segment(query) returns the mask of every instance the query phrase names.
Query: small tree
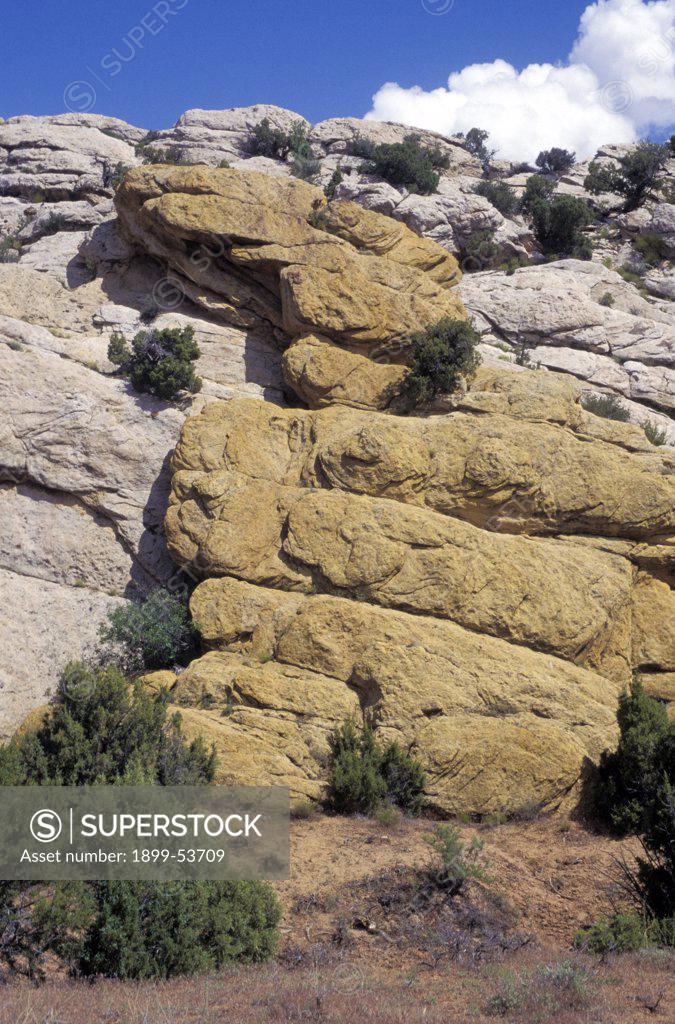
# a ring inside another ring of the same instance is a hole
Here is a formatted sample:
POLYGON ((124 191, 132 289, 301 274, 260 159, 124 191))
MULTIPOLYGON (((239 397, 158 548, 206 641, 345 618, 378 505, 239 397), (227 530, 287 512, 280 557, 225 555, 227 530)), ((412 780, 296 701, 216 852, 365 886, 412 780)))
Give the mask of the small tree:
POLYGON ((637 896, 648 914, 660 919, 674 918, 675 912, 675 723, 670 721, 664 707, 646 695, 639 682, 634 682, 629 692, 621 695, 618 713, 620 739, 616 750, 602 754, 598 775, 598 807, 612 829, 620 835, 639 834, 645 855, 638 858, 636 871, 624 865, 625 875, 632 893, 637 896))
POLYGON ((619 700, 618 719, 621 739, 615 752, 603 754, 599 770, 599 805, 612 828, 619 834, 642 833, 649 803, 660 781, 663 767, 657 753, 664 738, 668 735, 670 728, 665 708, 647 695, 639 682, 634 682, 629 692, 622 694, 619 700))
MULTIPOLYGON (((54 955, 75 974, 141 979, 216 970, 230 962, 254 962, 268 958, 275 948, 280 909, 272 888, 260 882, 136 882, 120 881, 39 883, 0 881, 0 959, 10 972, 40 976, 46 954, 54 955)), ((0 781, 10 785, 39 784, 76 785, 104 784, 195 785, 211 782, 215 771, 215 754, 199 740, 188 743, 182 734, 179 717, 167 715, 167 693, 151 694, 139 684, 131 688, 117 668, 95 669, 73 664, 62 674, 56 698, 39 730, 25 734, 0 751, 0 781)))
POLYGON ((489 169, 490 162, 495 152, 494 150, 488 150, 485 144, 490 135, 487 131, 474 127, 467 132, 464 139, 464 144, 467 151, 481 162, 485 174, 489 169))
POLYGON ((404 392, 413 407, 429 402, 440 393, 451 393, 456 390, 461 377, 471 380, 480 364, 480 356, 476 350, 481 335, 466 321, 447 317, 415 334, 410 339, 410 360, 411 372, 405 381, 404 392))
POLYGON ((251 155, 258 155, 274 159, 285 160, 290 150, 290 143, 289 134, 280 129, 272 126, 269 118, 265 117, 252 129, 248 147, 251 155))
POLYGON ((481 181, 474 189, 475 193, 485 198, 505 217, 510 217, 517 212, 518 206, 518 200, 515 192, 512 187, 503 181, 489 182, 491 181, 481 181))
POLYGON ((344 178, 344 176, 339 166, 338 165, 333 172, 328 182, 324 188, 324 195, 330 200, 334 198, 337 190, 344 178))
POLYGON ((463 842, 456 827, 452 825, 437 825, 432 833, 424 837, 437 855, 439 863, 437 870, 432 871, 434 882, 451 896, 459 895, 471 879, 487 881, 486 866, 482 856, 484 845, 480 839, 474 837, 469 845, 463 842))
POLYGON ((193 364, 199 357, 200 351, 194 337, 194 329, 190 324, 182 328, 167 328, 159 330, 140 331, 133 339, 131 349, 120 332, 112 332, 108 348, 108 359, 119 368, 118 372, 129 377, 136 391, 149 393, 166 400, 173 400, 180 392, 197 393, 201 388, 201 379, 195 375, 193 364))
POLYGON ((592 251, 589 241, 582 235, 582 229, 588 225, 592 218, 587 204, 581 199, 570 196, 557 196, 549 202, 541 199, 531 202, 530 211, 534 234, 543 253, 552 258, 571 257, 587 260, 591 258, 592 251))
POLYGON ((527 180, 526 185, 521 201, 521 208, 523 212, 529 213, 536 201, 550 201, 556 187, 556 183, 540 174, 531 175, 527 180))
POLYGON ((593 194, 614 193, 624 197, 624 211, 636 210, 645 201, 648 195, 657 185, 657 179, 670 155, 669 146, 643 141, 623 157, 618 158, 617 164, 602 164, 593 160, 589 166, 589 172, 584 182, 584 188, 593 194))
POLYGON ((177 663, 185 663, 194 649, 197 635, 191 620, 188 607, 181 598, 162 588, 156 588, 142 603, 130 602, 112 609, 108 614, 108 623, 101 628, 101 639, 112 647, 116 660, 120 661, 127 671, 151 670, 170 667, 177 663))
POLYGON ((549 150, 540 152, 536 160, 536 166, 540 168, 543 174, 548 174, 558 176, 567 173, 575 163, 576 158, 576 154, 565 149, 555 147, 549 150))
POLYGON ((194 785, 212 781, 215 771, 215 752, 208 751, 200 738, 188 744, 182 731, 180 717, 167 714, 168 694, 152 694, 140 684, 131 686, 116 666, 94 669, 79 663, 71 663, 60 676, 56 698, 40 728, 16 738, 3 752, 4 775, 11 766, 14 786, 29 783, 68 785, 90 785, 104 783, 194 785))
POLYGON ((158 883, 113 881, 93 883, 90 890, 93 907, 81 938, 77 967, 81 974, 139 980, 215 971, 230 962, 258 962, 266 959, 274 952, 281 913, 279 903, 270 887, 253 882, 199 881, 158 883))

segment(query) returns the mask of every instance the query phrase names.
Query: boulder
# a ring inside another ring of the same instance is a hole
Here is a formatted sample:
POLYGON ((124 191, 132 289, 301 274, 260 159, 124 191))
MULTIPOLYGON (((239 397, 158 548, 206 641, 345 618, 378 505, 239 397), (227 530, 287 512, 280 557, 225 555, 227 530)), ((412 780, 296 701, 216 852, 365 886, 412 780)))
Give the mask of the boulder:
POLYGON ((342 212, 339 203, 328 204, 320 191, 297 179, 278 179, 260 174, 217 169, 152 166, 130 172, 116 195, 117 210, 128 235, 146 251, 166 262, 177 282, 195 302, 241 326, 268 325, 292 336, 316 332, 355 350, 404 353, 407 337, 421 326, 448 316, 465 317, 460 301, 449 285, 459 277, 453 258, 404 229, 396 229, 351 205, 342 212))

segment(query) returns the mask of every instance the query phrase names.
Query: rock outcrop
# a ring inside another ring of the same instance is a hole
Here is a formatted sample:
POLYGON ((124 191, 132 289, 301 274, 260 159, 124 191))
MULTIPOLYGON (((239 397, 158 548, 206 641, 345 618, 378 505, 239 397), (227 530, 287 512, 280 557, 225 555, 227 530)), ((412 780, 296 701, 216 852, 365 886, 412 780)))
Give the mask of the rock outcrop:
POLYGON ((245 400, 211 403, 184 424, 172 461, 172 491, 165 527, 173 561, 198 580, 191 607, 209 651, 171 682, 172 700, 186 710, 189 729, 206 732, 222 753, 223 779, 244 782, 284 781, 298 795, 317 797, 322 790, 329 732, 348 715, 371 713, 382 731, 414 750, 428 769, 428 799, 441 813, 515 811, 524 804, 557 805, 614 737, 616 697, 636 669, 667 674, 672 595, 665 582, 675 519, 672 457, 654 448, 637 427, 599 419, 582 409, 580 386, 551 372, 483 369, 446 415, 397 416, 387 409, 406 371, 407 340, 415 327, 463 311, 456 295, 457 269, 446 253, 346 201, 327 202, 309 185, 248 172, 157 167, 130 172, 116 200, 131 243, 148 249, 208 308, 261 319, 284 349, 285 379, 313 410, 287 409, 245 400), (220 255, 205 266, 190 262, 190 244, 204 245, 210 234, 220 255))
MULTIPOLYGON (((615 736, 616 695, 635 671, 662 701, 673 701, 673 449, 651 446, 639 424, 651 421, 673 444, 673 288, 668 264, 644 264, 632 242, 646 232, 672 243, 672 206, 654 199, 634 214, 619 214, 615 196, 593 200, 607 212, 608 232, 595 232, 593 261, 538 265, 534 239, 522 216, 505 217, 473 190, 482 170, 461 139, 418 133, 449 158, 435 195, 417 196, 365 172, 358 141, 400 142, 411 129, 345 118, 304 126, 319 169, 311 186, 290 176, 290 162, 252 154, 252 131, 264 117, 287 132, 300 116, 272 106, 226 111, 189 111, 167 132, 151 133, 97 114, 12 119, 0 125, 0 232, 12 242, 0 266, 0 501, 5 527, 0 545, 0 644, 15 655, 0 667, 0 735, 7 735, 51 689, 65 661, 92 650, 108 608, 165 581, 176 571, 166 547, 197 583, 191 604, 206 650, 184 673, 162 673, 151 685, 168 685, 189 729, 215 740, 227 781, 283 782, 298 796, 320 797, 326 780, 327 735, 344 717, 374 714, 380 732, 410 748, 426 765, 429 803, 440 813, 483 813, 559 804, 615 736), (398 416, 410 332, 445 315, 467 316, 482 333, 484 365, 469 388, 420 415, 398 416), (137 394, 112 373, 105 353, 112 330, 132 335, 150 322, 157 327, 192 324, 201 348, 202 393, 172 406, 137 394), (476 232, 492 231, 501 258, 528 256, 531 266, 459 275, 458 266, 476 232), (633 424, 602 419, 585 411, 580 400, 598 391, 619 395, 633 424), (339 165, 344 177, 330 202, 321 191, 339 165), (177 166, 137 165, 163 151, 177 166)), ((582 195, 585 167, 576 167, 557 184, 560 192, 582 195)))

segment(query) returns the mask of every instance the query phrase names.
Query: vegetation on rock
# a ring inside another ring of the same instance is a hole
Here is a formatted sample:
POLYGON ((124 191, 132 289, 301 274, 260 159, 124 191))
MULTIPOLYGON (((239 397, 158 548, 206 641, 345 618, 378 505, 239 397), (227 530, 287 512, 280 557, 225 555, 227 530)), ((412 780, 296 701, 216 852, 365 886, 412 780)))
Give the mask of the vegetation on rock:
POLYGON ((634 247, 640 254, 645 262, 651 266, 656 266, 662 262, 668 255, 668 247, 663 237, 654 233, 646 233, 637 237, 634 242, 634 247))
POLYGON ((355 155, 363 157, 366 161, 362 168, 367 173, 376 174, 392 185, 405 187, 408 191, 425 195, 436 192, 440 178, 440 170, 449 167, 449 158, 438 147, 430 148, 422 145, 419 136, 410 133, 402 143, 389 143, 374 145, 369 140, 359 139, 352 145, 355 155))
POLYGON ((430 402, 440 393, 451 393, 457 389, 461 378, 472 379, 480 363, 480 356, 476 349, 481 337, 468 321, 445 318, 435 324, 416 333, 410 339, 410 362, 411 372, 404 382, 404 393, 408 402, 414 407, 430 402))
POLYGON ((554 147, 549 150, 540 152, 536 159, 536 166, 539 167, 542 173, 557 176, 567 173, 575 163, 576 159, 576 154, 565 149, 554 147))
POLYGON ((490 134, 485 130, 474 127, 467 132, 464 139, 464 144, 467 151, 481 162, 484 173, 487 173, 494 151, 487 148, 485 144, 490 134))
POLYGON ((526 185, 521 202, 521 208, 523 212, 527 213, 531 212, 532 208, 536 201, 549 201, 554 193, 556 186, 555 182, 541 174, 533 174, 527 180, 526 185))
POLYGON ((481 181, 475 187, 473 192, 485 198, 505 217, 509 217, 516 213, 518 209, 518 199, 513 188, 503 181, 481 181))
POLYGON ((167 709, 168 697, 164 691, 153 695, 138 682, 132 686, 116 666, 93 668, 80 663, 71 663, 62 673, 56 695, 42 725, 35 731, 22 734, 0 750, 0 777, 5 785, 42 784, 68 785, 123 784, 195 785, 212 781, 215 769, 215 753, 207 749, 201 739, 186 743, 179 716, 170 716, 167 709))
POLYGON ((593 194, 613 193, 624 197, 624 211, 630 211, 636 209, 644 203, 650 192, 656 188, 659 176, 670 155, 669 146, 643 141, 628 153, 617 160, 617 164, 602 164, 597 161, 592 161, 589 166, 589 172, 584 181, 584 188, 593 194))
POLYGON ((668 441, 668 435, 666 429, 660 427, 656 422, 649 420, 643 424, 644 433, 648 441, 655 446, 663 446, 668 441))
POLYGON ((592 253, 590 242, 583 236, 582 231, 590 222, 592 218, 587 203, 575 196, 555 196, 550 202, 541 198, 533 199, 528 207, 536 240, 544 254, 550 258, 559 258, 570 257, 589 260, 592 253))
POLYGON ((486 228, 471 233, 461 244, 458 259, 463 272, 470 273, 493 268, 500 249, 495 241, 495 231, 491 228, 486 228))
POLYGON ((587 411, 603 418, 627 423, 630 419, 630 413, 617 396, 613 394, 591 394, 582 399, 583 408, 587 411))
POLYGON ((101 639, 110 646, 115 659, 128 671, 135 672, 144 669, 150 670, 171 667, 176 664, 183 664, 195 650, 196 635, 186 602, 180 597, 162 588, 156 588, 142 603, 130 602, 112 609, 108 615, 108 623, 101 628, 101 639))
POLYGON ((372 815, 386 803, 393 804, 414 815, 420 811, 425 780, 421 765, 395 742, 384 745, 380 744, 371 725, 367 723, 360 729, 350 719, 329 736, 330 765, 326 804, 334 813, 349 814, 361 813, 372 815))
POLYGON ((201 379, 195 374, 193 363, 199 358, 200 350, 194 338, 194 329, 191 324, 181 328, 166 328, 159 330, 140 331, 134 337, 130 348, 124 336, 119 332, 112 332, 108 348, 108 359, 119 368, 118 372, 128 376, 135 390, 155 395, 164 400, 174 400, 181 392, 196 393, 201 389, 201 379))

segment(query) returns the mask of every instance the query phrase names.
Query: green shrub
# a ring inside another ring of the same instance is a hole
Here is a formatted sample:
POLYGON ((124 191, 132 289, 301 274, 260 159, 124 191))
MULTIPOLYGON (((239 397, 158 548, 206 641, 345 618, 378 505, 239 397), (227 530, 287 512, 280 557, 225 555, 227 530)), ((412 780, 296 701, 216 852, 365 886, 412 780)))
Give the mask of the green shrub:
POLYGON ((330 179, 324 188, 324 194, 329 200, 333 199, 340 184, 342 183, 344 176, 339 166, 338 165, 333 172, 330 179))
POLYGON ((21 255, 21 241, 13 234, 8 234, 0 237, 0 263, 9 263, 18 262, 21 255))
POLYGON ((119 162, 113 165, 107 161, 103 165, 102 179, 102 183, 105 188, 117 189, 123 180, 125 175, 130 169, 130 165, 119 162))
POLYGON ((675 723, 670 721, 664 707, 658 702, 647 696, 639 682, 634 682, 630 691, 620 698, 618 714, 620 737, 616 751, 603 753, 598 772, 598 806, 612 829, 622 835, 634 833, 640 836, 644 853, 634 870, 624 865, 625 876, 632 893, 640 900, 646 915, 663 920, 675 916, 675 723))
POLYGON ((413 758, 401 747, 395 742, 391 742, 382 749, 380 763, 380 772, 385 781, 386 791, 386 799, 400 808, 417 815, 422 808, 422 798, 425 782, 425 776, 421 764, 413 758))
POLYGON ((274 159, 284 160, 288 154, 290 148, 288 134, 279 128, 274 128, 267 117, 261 120, 252 130, 248 148, 251 155, 258 155, 274 159))
POLYGON ((412 335, 410 342, 410 362, 411 371, 405 382, 403 392, 408 403, 413 407, 430 402, 439 393, 451 393, 456 390, 461 377, 471 380, 480 364, 480 357, 476 349, 481 337, 469 322, 448 317, 429 327, 412 335))
MULTIPOLYGON (((160 978, 200 971, 215 971, 227 963, 260 961, 273 954, 281 911, 273 891, 265 883, 219 881, 42 883, 0 881, 0 958, 11 974, 25 973, 40 978, 46 956, 56 956, 72 973, 137 979, 160 978)), ((179 716, 167 716, 167 693, 151 694, 138 684, 131 688, 117 668, 91 669, 81 664, 69 666, 61 679, 57 696, 40 729, 22 736, 0 750, 0 781, 3 785, 44 784, 119 784, 199 785, 213 781, 216 755, 199 740, 188 744, 182 733, 179 716)))
POLYGON ((556 189, 556 183, 549 178, 539 174, 533 174, 527 179, 526 186, 521 201, 521 208, 524 213, 529 213, 537 200, 549 201, 556 189))
POLYGON ((195 647, 196 633, 185 601, 162 588, 157 588, 141 603, 130 602, 112 609, 108 614, 108 623, 101 628, 101 639, 112 647, 116 658, 127 671, 150 670, 170 667, 188 660, 195 647))
POLYGON ((575 937, 575 945, 577 949, 583 949, 590 953, 624 953, 633 952, 651 945, 674 945, 674 935, 668 935, 669 929, 659 921, 645 920, 639 913, 623 910, 614 914, 609 918, 579 930, 575 937))
POLYGON ((529 207, 534 235, 543 253, 548 256, 557 258, 569 256, 580 259, 590 259, 592 254, 590 243, 582 234, 582 229, 590 223, 591 215, 587 204, 581 199, 570 196, 557 196, 549 201, 540 198, 532 201, 529 207))
POLYGON ((71 663, 60 676, 56 697, 39 729, 22 735, 0 750, 0 776, 13 778, 13 786, 28 783, 68 785, 90 785, 104 783, 194 785, 211 781, 215 771, 215 755, 198 739, 188 744, 183 733, 179 716, 168 716, 168 694, 152 694, 140 684, 131 686, 117 667, 91 668, 80 663, 71 663))
POLYGON ((395 743, 380 745, 371 724, 366 723, 360 731, 349 719, 329 737, 330 769, 326 800, 327 806, 336 813, 347 814, 359 813, 372 815, 387 801, 411 813, 419 813, 425 779, 420 764, 395 743))
POLYGON ((483 856, 484 843, 475 836, 468 845, 461 840, 459 831, 454 825, 440 824, 425 839, 437 855, 437 862, 431 873, 435 883, 451 896, 459 895, 471 879, 486 881, 488 877, 486 871, 487 866, 483 856))
POLYGON ((647 198, 651 190, 657 187, 657 179, 670 155, 668 146, 644 141, 638 144, 631 152, 619 158, 616 164, 602 164, 593 160, 589 166, 589 172, 584 182, 584 188, 593 194, 614 193, 624 197, 624 211, 637 209, 647 198))
POLYGON ((609 292, 605 292, 598 302, 601 306, 612 308, 615 304, 615 297, 609 292))
POLYGON ((612 394, 600 395, 592 394, 583 398, 582 402, 583 408, 587 411, 603 418, 617 421, 626 422, 630 421, 630 412, 616 396, 612 394))
POLYGON ((493 268, 499 252, 499 246, 494 242, 495 234, 494 229, 488 228, 472 232, 465 240, 459 249, 458 258, 463 272, 468 273, 480 271, 493 268))
POLYGON ((77 971, 84 975, 137 980, 216 971, 230 962, 258 962, 269 958, 276 946, 278 924, 281 914, 277 899, 271 887, 255 882, 200 881, 157 883, 113 881, 92 883, 90 893, 93 909, 81 933, 77 971))
POLYGON ((652 266, 656 266, 668 257, 668 247, 663 237, 654 233, 646 233, 637 237, 634 242, 634 247, 640 254, 645 262, 652 266))
POLYGON ((477 184, 474 189, 475 193, 485 198, 505 217, 510 217, 517 212, 519 203, 515 192, 512 187, 503 181, 484 181, 477 184))
POLYGON ((647 695, 639 682, 633 682, 630 691, 621 695, 617 715, 620 731, 620 739, 616 751, 603 754, 599 769, 599 805, 612 829, 620 835, 643 832, 648 807, 666 766, 661 762, 662 743, 671 728, 665 708, 658 702, 647 695))
MULTIPOLYGON (((263 118, 252 130, 248 148, 251 155, 258 155, 280 160, 286 160, 289 155, 294 155, 296 166, 296 171, 307 170, 311 156, 311 149, 308 138, 306 125, 301 121, 294 122, 289 131, 273 127, 268 118, 263 118)), ((297 176, 304 176, 298 172, 297 176)))
POLYGON ((540 152, 536 160, 536 166, 540 168, 542 173, 552 175, 561 175, 567 173, 575 163, 576 158, 576 154, 561 148, 555 147, 549 150, 540 152))
POLYGON ((440 169, 449 167, 449 158, 438 149, 422 146, 419 136, 412 134, 405 137, 402 143, 381 144, 372 146, 367 140, 357 140, 353 146, 361 153, 369 153, 362 168, 364 172, 376 175, 393 185, 405 187, 408 191, 421 194, 433 194, 437 189, 440 178, 440 169))
POLYGON ((629 267, 625 265, 617 269, 617 272, 622 279, 628 283, 633 284, 643 296, 646 294, 643 277, 639 273, 632 271, 629 267))
POLYGON ((667 443, 668 437, 666 429, 660 427, 655 421, 648 421, 643 424, 644 434, 653 446, 661 446, 667 443))
POLYGON ((180 392, 197 393, 201 388, 201 379, 197 377, 192 364, 199 358, 200 352, 194 337, 194 329, 190 324, 182 328, 167 328, 160 330, 140 331, 135 335, 130 349, 121 332, 112 332, 108 348, 108 359, 119 368, 118 372, 128 376, 135 390, 152 394, 164 400, 173 400, 180 392))
POLYGON ((371 814, 384 802, 386 795, 386 783, 379 770, 381 754, 372 728, 367 722, 360 732, 352 721, 347 721, 330 736, 330 771, 326 802, 328 807, 335 812, 349 815, 357 813, 371 814))

